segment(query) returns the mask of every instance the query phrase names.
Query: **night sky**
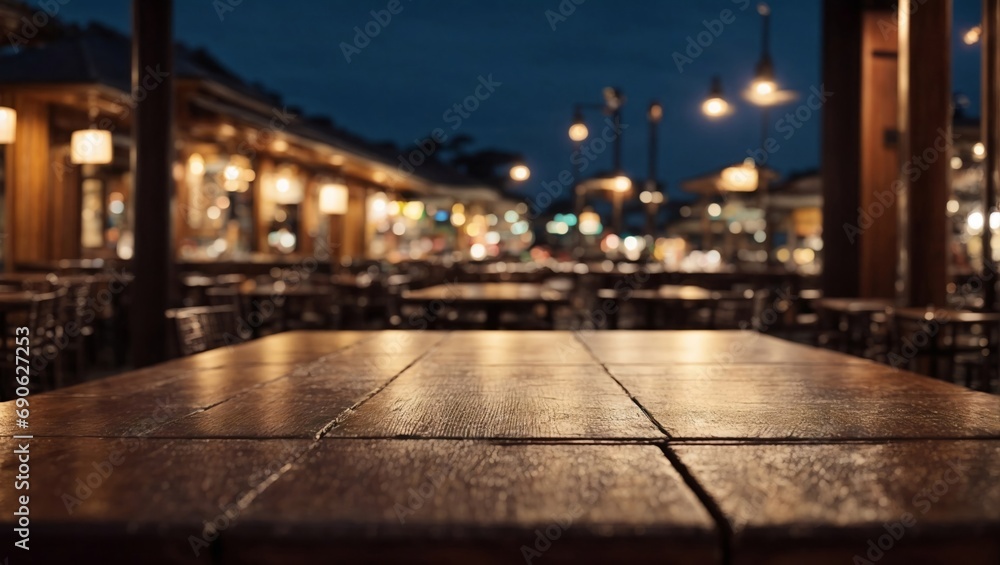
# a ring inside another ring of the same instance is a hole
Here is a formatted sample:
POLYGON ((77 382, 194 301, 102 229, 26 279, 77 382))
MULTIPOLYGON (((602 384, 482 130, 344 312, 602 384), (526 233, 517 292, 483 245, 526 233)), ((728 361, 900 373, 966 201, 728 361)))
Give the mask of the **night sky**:
MULTIPOLYGON (((571 0, 399 0, 402 10, 348 64, 340 43, 354 43, 355 29, 372 21, 371 10, 385 10, 391 0, 313 1, 282 2, 270 0, 176 0, 176 37, 187 45, 205 47, 232 70, 249 81, 259 81, 309 113, 330 115, 337 124, 374 141, 390 140, 404 146, 440 127, 450 135, 467 134, 476 140, 475 148, 496 148, 523 153, 534 174, 524 189, 531 191, 570 168, 571 145, 566 133, 576 102, 599 103, 604 86, 618 86, 626 93, 624 166, 629 173, 643 178, 647 169, 646 107, 653 98, 665 104, 658 168, 676 198, 678 181, 745 158, 748 150, 759 145, 760 111, 738 96, 750 81, 760 52, 760 18, 750 0, 585 0, 578 6, 571 0), (727 8, 736 18, 679 72, 673 53, 684 53, 688 44, 727 8), (719 75, 735 113, 715 123, 699 112, 713 75, 719 75), (480 77, 490 77, 501 84, 458 128, 449 108, 475 92, 480 77), (575 12, 554 23, 546 12, 560 13, 560 4, 575 7, 575 12), (214 5, 239 4, 219 15, 214 5)), ((820 0, 772 0, 772 48, 778 83, 805 96, 775 111, 775 120, 803 103, 811 88, 820 86, 820 0)), ((821 118, 816 114, 791 136, 772 157, 769 164, 786 174, 818 167, 821 118)), ((90 0, 71 2, 61 8, 60 17, 69 22, 98 21, 128 33, 130 0, 90 0)), ((956 33, 954 90, 970 95, 974 111, 978 104, 979 47, 966 47, 956 33)), ((955 28, 960 31, 978 23, 980 1, 955 0, 955 28)), ((592 133, 600 129, 601 116, 593 111, 588 117, 592 133)), ((595 169, 610 169, 611 150, 596 163, 595 169)))

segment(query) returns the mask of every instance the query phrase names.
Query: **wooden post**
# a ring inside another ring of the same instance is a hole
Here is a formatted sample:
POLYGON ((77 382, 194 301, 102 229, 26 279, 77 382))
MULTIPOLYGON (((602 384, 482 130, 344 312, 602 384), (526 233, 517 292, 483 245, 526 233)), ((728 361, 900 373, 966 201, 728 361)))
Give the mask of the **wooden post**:
POLYGON ((863 11, 863 0, 825 0, 823 7, 823 83, 826 90, 834 92, 824 106, 823 115, 821 177, 822 175, 823 207, 824 266, 821 281, 822 290, 827 297, 848 297, 859 296, 859 245, 845 232, 845 226, 854 226, 858 223, 860 164, 858 145, 861 135, 861 26, 863 11))
POLYGON ((898 269, 899 299, 911 306, 944 306, 946 297, 948 253, 948 228, 946 210, 950 189, 951 125, 951 48, 952 0, 934 0, 923 3, 911 13, 909 2, 901 3, 899 7, 899 74, 901 188, 898 203, 901 240, 898 269))
POLYGON ((997 153, 1000 149, 1000 79, 998 65, 1000 61, 998 34, 1000 30, 1000 0, 983 0, 982 34, 982 104, 981 119, 982 141, 985 147, 983 200, 984 222, 982 245, 984 262, 982 275, 984 287, 984 311, 996 311, 996 266, 993 261, 992 234, 989 219, 992 212, 997 209, 997 188, 1000 181, 1000 159, 997 153))
POLYGON ((133 283, 132 324, 133 363, 138 368, 164 361, 167 357, 168 326, 164 311, 169 307, 171 287, 174 283, 171 227, 171 199, 173 192, 173 79, 172 0, 147 1, 133 0, 132 88, 137 104, 134 112, 132 162, 134 177, 135 241, 133 267, 135 278, 133 283), (143 81, 147 76, 153 76, 154 80, 143 81))

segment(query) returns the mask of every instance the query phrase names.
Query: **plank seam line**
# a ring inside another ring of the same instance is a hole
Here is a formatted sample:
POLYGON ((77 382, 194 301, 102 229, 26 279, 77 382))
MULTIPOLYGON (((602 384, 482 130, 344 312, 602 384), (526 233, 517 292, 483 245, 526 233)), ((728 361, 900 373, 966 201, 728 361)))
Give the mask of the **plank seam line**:
POLYGON ((717 526, 720 544, 722 565, 732 565, 732 549, 734 533, 731 525, 724 512, 712 497, 697 480, 694 475, 666 443, 662 443, 658 446, 661 452, 681 476, 685 483, 698 499, 710 515, 717 526))
MULTIPOLYGON (((661 452, 682 478, 687 486, 698 499, 714 521, 718 531, 721 554, 721 565, 731 565, 731 549, 733 533, 730 523, 721 509, 707 492, 697 481, 689 470, 670 449, 665 441, 658 445, 661 452)), ((615 381, 633 402, 666 437, 668 442, 671 436, 653 416, 625 386, 614 376, 603 362, 579 336, 578 332, 574 332, 574 337, 602 367, 610 378, 615 381)))
MULTIPOLYGON (((254 488, 245 494, 236 501, 237 506, 242 514, 268 487, 276 482, 291 469, 294 464, 319 447, 323 434, 329 431, 337 420, 336 419, 316 434, 308 446, 300 452, 292 455, 288 461, 254 488)), ((444 342, 448 336, 447 334, 416 359, 375 391, 356 404, 356 406, 362 404, 380 391, 444 342)), ((218 542, 223 542, 225 537, 224 532, 219 538, 218 542)))
POLYGON ((387 387, 407 371, 434 351, 450 336, 450 332, 446 332, 444 336, 396 374, 352 405, 341 412, 330 422, 322 427, 314 436, 314 440, 318 441, 333 430, 362 405, 368 401, 387 387))
MULTIPOLYGON (((157 425, 152 428, 137 435, 136 437, 146 437, 151 433, 168 425, 190 416, 205 412, 215 407, 275 382, 296 376, 294 368, 287 373, 282 374, 276 377, 240 390, 231 396, 217 402, 204 406, 198 407, 175 418, 169 419, 157 425)), ((366 336, 358 341, 336 349, 332 352, 319 357, 308 363, 314 363, 329 356, 341 353, 346 350, 359 345, 364 342, 374 338, 376 336, 366 336)), ((188 375, 185 373, 167 382, 172 382, 180 379, 188 375)), ((191 369, 190 372, 196 372, 200 369, 191 369)), ((251 342, 245 342, 243 346, 251 342)), ((224 368, 224 365, 217 368, 224 368)))

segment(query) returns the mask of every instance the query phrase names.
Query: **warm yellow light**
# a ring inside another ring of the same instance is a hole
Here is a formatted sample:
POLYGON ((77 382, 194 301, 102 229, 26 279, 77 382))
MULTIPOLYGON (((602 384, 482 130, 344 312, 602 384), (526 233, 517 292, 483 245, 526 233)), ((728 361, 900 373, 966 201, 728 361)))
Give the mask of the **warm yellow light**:
POLYGON ((578 223, 580 232, 584 235, 597 235, 602 231, 601 218, 596 212, 590 211, 585 211, 580 214, 578 223))
POLYGON ((72 133, 71 140, 71 163, 76 164, 107 164, 112 161, 113 149, 111 132, 106 130, 89 129, 91 130, 79 130, 72 133))
POLYGON ((319 206, 321 214, 334 215, 343 215, 347 213, 349 195, 348 188, 342 184, 328 184, 321 187, 319 199, 319 206))
POLYGON ((303 191, 302 186, 299 182, 295 182, 290 178, 286 176, 279 176, 274 180, 273 191, 272 195, 275 203, 282 205, 295 205, 301 203, 303 198, 303 191))
POLYGON ((710 117, 717 117, 722 116, 728 113, 729 106, 726 100, 720 97, 715 97, 707 100, 703 103, 702 108, 704 114, 710 117))
POLYGON ((985 156, 986 152, 984 143, 978 142, 973 146, 973 153, 976 158, 981 159, 985 156))
POLYGON ((8 107, 0 107, 0 144, 7 144, 14 143, 16 139, 16 111, 8 107))
POLYGON ((965 44, 969 45, 973 45, 979 42, 980 40, 982 30, 981 26, 976 26, 968 30, 967 30, 963 36, 963 40, 965 44))
POLYGON ((287 151, 289 145, 287 141, 280 139, 278 139, 273 142, 272 147, 274 151, 279 153, 287 151))
POLYGON ((729 167, 723 170, 721 176, 721 189, 730 192, 751 192, 757 189, 759 182, 759 173, 752 159, 747 159, 741 166, 729 167))
POLYGON ((707 211, 710 217, 717 217, 721 215, 722 211, 721 206, 717 203, 712 203, 707 206, 707 211))
POLYGON ((631 180, 627 177, 623 175, 619 175, 613 179, 612 184, 612 189, 617 192, 626 192, 632 188, 632 184, 631 180))
POLYGON ((423 217, 425 208, 424 203, 420 201, 410 201, 405 204, 402 211, 403 216, 414 221, 421 219, 423 217))
POLYGON ((224 177, 226 180, 233 181, 237 180, 240 176, 240 171, 238 167, 234 165, 227 165, 224 170, 224 177))
POLYGON ((454 226, 459 227, 465 224, 466 220, 464 213, 460 212, 451 214, 451 222, 454 226))
POLYGON ((530 169, 526 166, 522 164, 514 165, 510 170, 510 177, 514 180, 520 182, 527 180, 530 176, 530 169))
POLYGON ((585 124, 581 123, 574 123, 569 129, 569 136, 572 141, 581 142, 587 139, 589 135, 589 130, 585 124))
POLYGON ((765 79, 755 80, 753 87, 755 93, 760 96, 767 96, 775 93, 777 89, 777 85, 773 81, 765 79))
POLYGON ((203 157, 197 153, 193 153, 189 158, 188 164, 188 168, 189 172, 193 175, 202 175, 205 169, 205 165, 203 157))

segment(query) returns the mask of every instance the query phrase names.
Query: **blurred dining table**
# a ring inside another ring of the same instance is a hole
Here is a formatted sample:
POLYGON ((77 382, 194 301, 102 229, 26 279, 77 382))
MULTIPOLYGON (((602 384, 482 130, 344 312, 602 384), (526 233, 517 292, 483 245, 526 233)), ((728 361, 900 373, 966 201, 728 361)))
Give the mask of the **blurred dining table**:
POLYGON ((554 308, 571 303, 569 295, 565 292, 547 287, 538 283, 494 282, 492 283, 463 283, 438 285, 420 289, 403 291, 401 295, 403 303, 422 306, 425 310, 451 308, 468 311, 485 311, 486 315, 485 329, 500 329, 502 311, 537 306, 545 306, 545 319, 550 326, 553 322, 554 308))
POLYGON ((626 303, 635 303, 643 309, 645 324, 648 329, 658 328, 665 321, 667 326, 676 328, 683 325, 688 310, 705 307, 710 308, 709 327, 713 327, 715 322, 715 310, 721 301, 731 300, 752 299, 753 291, 719 291, 691 285, 662 285, 655 289, 633 288, 620 285, 613 289, 600 289, 597 297, 603 301, 609 301, 615 304, 604 304, 603 308, 608 314, 609 329, 617 329, 619 325, 620 310, 626 303))
POLYGON ((835 346, 842 352, 863 356, 871 345, 872 335, 871 326, 873 321, 884 322, 887 311, 894 306, 895 301, 891 299, 842 297, 825 297, 813 300, 812 305, 819 315, 821 336, 827 340, 836 341, 835 346))

